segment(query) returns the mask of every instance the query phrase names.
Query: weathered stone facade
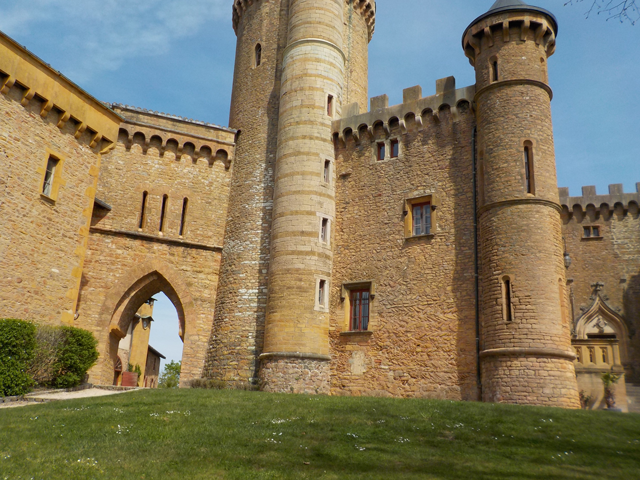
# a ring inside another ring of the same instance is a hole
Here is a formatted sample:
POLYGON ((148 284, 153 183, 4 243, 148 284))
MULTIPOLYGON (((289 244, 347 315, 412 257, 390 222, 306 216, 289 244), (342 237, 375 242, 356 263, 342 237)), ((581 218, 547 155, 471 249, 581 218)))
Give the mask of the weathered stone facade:
MULTIPOLYGON (((452 76, 436 81, 436 95, 423 98, 421 86, 405 89, 402 104, 389 107, 387 95, 367 100, 368 47, 376 22, 374 0, 234 0, 233 25, 238 37, 229 129, 128 106, 100 104, 3 35, 0 42, 0 315, 75 325, 92 331, 99 341, 100 359, 90 373, 93 383, 112 383, 119 345, 141 304, 162 290, 176 306, 184 347, 181 386, 202 375, 271 392, 412 397, 489 401, 577 408, 579 389, 596 396, 593 407, 599 407, 598 378, 605 371, 624 373, 626 382, 640 382, 640 194, 624 194, 618 185, 606 197, 589 187, 580 198, 557 189, 547 61, 555 50, 556 20, 549 12, 517 1, 500 0, 465 31, 462 48, 476 70, 476 85, 458 89, 452 76), (61 162, 48 195, 41 196, 50 154, 61 162)), ((617 390, 622 408, 627 409, 624 381, 617 390)))

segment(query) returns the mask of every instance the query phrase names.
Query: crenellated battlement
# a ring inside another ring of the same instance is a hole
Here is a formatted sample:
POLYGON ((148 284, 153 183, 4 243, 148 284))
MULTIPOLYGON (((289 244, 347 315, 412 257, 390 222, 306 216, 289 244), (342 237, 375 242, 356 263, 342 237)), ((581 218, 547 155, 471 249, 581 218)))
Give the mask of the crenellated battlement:
POLYGON ((476 59, 483 49, 493 47, 495 40, 501 38, 503 42, 518 41, 533 41, 538 45, 543 45, 549 57, 555 52, 556 38, 558 27, 554 16, 545 10, 537 7, 523 6, 516 7, 497 8, 474 20, 464 33, 462 43, 465 54, 469 59, 471 65, 475 65, 476 59))
MULTIPOLYGON (((370 41, 375 30, 375 19, 376 7, 375 0, 345 0, 346 3, 353 3, 356 10, 364 17, 368 27, 370 41)), ((251 5, 260 1, 261 0, 234 0, 233 9, 233 15, 232 19, 234 31, 237 33, 238 25, 243 14, 251 5)))
POLYGON ((224 163, 225 168, 229 169, 234 156, 235 146, 234 139, 236 131, 215 125, 171 115, 134 107, 115 104, 110 106, 125 118, 125 122, 120 125, 118 139, 129 151, 135 143, 140 146, 144 155, 151 148, 157 148, 161 157, 168 151, 173 152, 179 160, 184 155, 190 156, 195 164, 199 159, 203 159, 211 165, 217 160, 224 163))
POLYGON ((636 183, 636 192, 632 193, 624 193, 623 184, 615 184, 609 185, 609 194, 601 195, 597 194, 596 186, 588 186, 582 187, 582 196, 570 197, 569 188, 563 187, 559 189, 560 203, 565 211, 572 213, 579 208, 583 213, 592 207, 597 212, 602 212, 622 208, 626 213, 630 207, 637 211, 640 201, 640 183, 636 183))
POLYGON ((415 120, 419 130, 423 128, 427 120, 431 118, 439 122, 444 111, 450 112, 454 122, 462 112, 471 112, 471 107, 475 94, 475 86, 456 89, 455 77, 448 77, 436 81, 436 94, 428 97, 422 97, 422 87, 416 86, 403 90, 403 103, 395 106, 389 106, 387 94, 370 99, 370 112, 360 114, 358 103, 348 105, 343 108, 343 118, 333 122, 332 126, 334 135, 338 135, 343 142, 346 136, 352 136, 358 144, 363 134, 373 138, 373 128, 380 124, 388 134, 391 126, 397 122, 402 132, 407 133, 407 122, 415 120))

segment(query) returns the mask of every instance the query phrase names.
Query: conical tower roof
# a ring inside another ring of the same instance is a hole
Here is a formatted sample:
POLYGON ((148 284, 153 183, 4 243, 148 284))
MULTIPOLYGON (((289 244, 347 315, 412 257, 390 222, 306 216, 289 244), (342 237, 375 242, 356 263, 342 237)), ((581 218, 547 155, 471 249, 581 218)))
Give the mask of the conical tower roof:
POLYGON ((558 32, 558 25, 557 20, 552 13, 540 7, 531 6, 520 0, 497 0, 487 12, 474 20, 465 31, 463 35, 463 42, 468 30, 474 25, 480 21, 490 16, 500 13, 511 11, 516 11, 541 13, 549 17, 556 36, 558 32))

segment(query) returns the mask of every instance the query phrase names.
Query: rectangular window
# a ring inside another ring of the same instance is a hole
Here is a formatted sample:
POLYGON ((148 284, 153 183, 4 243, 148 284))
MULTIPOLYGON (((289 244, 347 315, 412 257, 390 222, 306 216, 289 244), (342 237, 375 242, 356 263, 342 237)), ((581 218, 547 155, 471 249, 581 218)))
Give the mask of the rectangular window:
POLYGON ((385 160, 386 154, 386 147, 384 142, 381 142, 377 144, 377 157, 378 161, 385 160))
POLYGON ((327 115, 331 117, 333 117, 334 113, 334 98, 332 95, 328 95, 327 106, 327 115))
POLYGON ((164 195, 162 201, 161 212, 160 217, 159 232, 163 232, 164 230, 165 218, 168 199, 168 195, 164 195))
POLYGON ((423 203, 421 204, 417 204, 412 206, 413 229, 413 236, 425 235, 429 235, 431 232, 431 203, 423 203))
POLYGON ((584 233, 583 238, 601 238, 601 231, 599 226, 587 226, 583 227, 583 229, 584 233))
POLYGON ((493 61, 492 66, 493 81, 498 81, 499 79, 499 74, 498 63, 497 61, 493 61))
POLYGON ((367 331, 369 322, 370 291, 368 290, 352 290, 350 293, 350 331, 367 331))
POLYGON ((399 154, 399 142, 397 139, 393 139, 390 143, 390 150, 391 158, 398 158, 399 154))
POLYGON ((59 160, 55 158, 50 156, 48 160, 44 180, 42 190, 42 194, 48 197, 52 197, 52 192, 56 169, 59 163, 59 160))
POLYGON ((326 291, 326 280, 320 280, 318 286, 318 304, 320 307, 324 307, 325 305, 326 291))
POLYGON ((327 159, 324 163, 323 179, 325 183, 330 183, 331 165, 331 161, 327 159))
POLYGON ((512 309, 512 288, 511 281, 508 277, 503 280, 503 308, 504 320, 507 322, 512 322, 513 318, 512 309))
POLYGON ((320 239, 322 243, 328 243, 329 227, 329 220, 327 219, 322 219, 321 226, 320 239))

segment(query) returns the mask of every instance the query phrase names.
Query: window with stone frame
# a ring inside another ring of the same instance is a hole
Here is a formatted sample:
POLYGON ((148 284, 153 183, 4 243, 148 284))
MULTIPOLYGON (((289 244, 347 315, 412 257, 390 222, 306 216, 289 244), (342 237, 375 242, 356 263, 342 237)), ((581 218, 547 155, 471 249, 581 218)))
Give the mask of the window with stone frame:
POLYGON ((350 331, 367 331, 369 327, 370 307, 370 299, 371 297, 369 289, 362 289, 358 290, 350 290, 350 331))
POLYGON ((56 169, 58 168, 59 160, 53 156, 49 156, 47 163, 43 184, 42 189, 42 194, 48 197, 52 197, 52 194, 56 169))
POLYGON ((601 238, 601 227, 599 226, 584 226, 583 229, 583 238, 601 238))
POLYGON ((436 230, 436 210, 439 202, 437 197, 433 194, 405 200, 405 208, 404 212, 405 218, 405 238, 420 237, 434 235, 436 230))
POLYGON ((399 152, 400 148, 399 141, 398 139, 391 139, 390 142, 390 157, 393 158, 398 158, 399 156, 399 152))
POLYGON ((386 159, 386 146, 384 142, 378 142, 377 145, 377 161, 381 161, 386 159))

